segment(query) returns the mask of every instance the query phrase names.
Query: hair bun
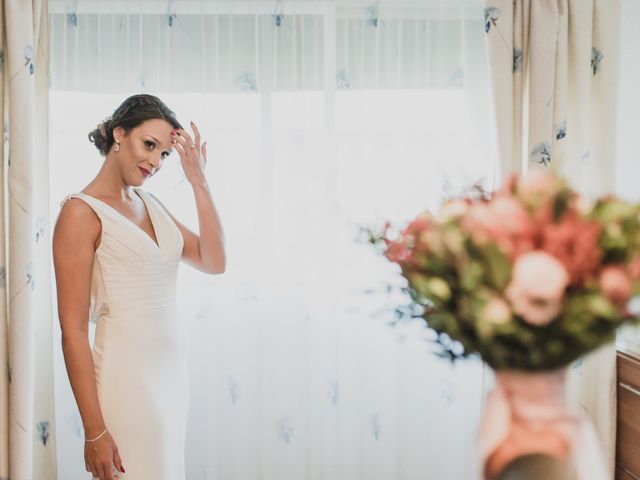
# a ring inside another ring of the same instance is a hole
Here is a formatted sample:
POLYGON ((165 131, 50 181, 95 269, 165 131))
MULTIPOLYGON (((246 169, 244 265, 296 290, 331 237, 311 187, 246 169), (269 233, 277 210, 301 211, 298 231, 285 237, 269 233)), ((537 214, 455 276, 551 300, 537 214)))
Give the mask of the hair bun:
POLYGON ((103 156, 106 156, 110 147, 108 137, 108 124, 109 120, 108 119, 98 125, 95 129, 91 131, 88 135, 89 140, 93 143, 103 156))

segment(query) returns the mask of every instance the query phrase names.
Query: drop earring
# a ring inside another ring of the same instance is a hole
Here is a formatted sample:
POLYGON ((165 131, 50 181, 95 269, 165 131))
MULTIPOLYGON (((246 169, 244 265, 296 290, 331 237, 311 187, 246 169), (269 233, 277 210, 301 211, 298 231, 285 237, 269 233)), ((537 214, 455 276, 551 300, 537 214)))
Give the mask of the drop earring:
POLYGON ((120 148, 120 143, 116 141, 115 143, 115 147, 114 148, 115 152, 119 152, 120 148))

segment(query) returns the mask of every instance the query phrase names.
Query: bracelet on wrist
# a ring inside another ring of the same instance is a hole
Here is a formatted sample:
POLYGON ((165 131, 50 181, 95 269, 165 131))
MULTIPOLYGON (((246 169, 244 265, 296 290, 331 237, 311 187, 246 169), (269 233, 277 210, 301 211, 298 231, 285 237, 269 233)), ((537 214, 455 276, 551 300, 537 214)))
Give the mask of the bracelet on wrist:
POLYGON ((96 441, 101 438, 101 437, 107 433, 108 429, 105 428, 105 430, 103 432, 93 439, 85 439, 86 444, 87 443, 91 443, 96 441))

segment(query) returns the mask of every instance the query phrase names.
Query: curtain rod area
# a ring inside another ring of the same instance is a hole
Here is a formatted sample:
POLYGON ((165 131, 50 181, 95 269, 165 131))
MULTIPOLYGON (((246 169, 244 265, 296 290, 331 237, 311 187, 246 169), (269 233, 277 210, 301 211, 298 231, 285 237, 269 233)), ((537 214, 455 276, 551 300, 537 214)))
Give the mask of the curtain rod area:
POLYGON ((140 14, 227 15, 323 15, 334 11, 342 18, 368 18, 374 11, 386 18, 444 19, 449 18, 460 19, 461 13, 466 17, 477 18, 476 8, 484 8, 484 0, 390 0, 377 2, 345 0, 284 1, 264 0, 184 0, 177 1, 157 0, 74 0, 49 0, 49 14, 140 14))

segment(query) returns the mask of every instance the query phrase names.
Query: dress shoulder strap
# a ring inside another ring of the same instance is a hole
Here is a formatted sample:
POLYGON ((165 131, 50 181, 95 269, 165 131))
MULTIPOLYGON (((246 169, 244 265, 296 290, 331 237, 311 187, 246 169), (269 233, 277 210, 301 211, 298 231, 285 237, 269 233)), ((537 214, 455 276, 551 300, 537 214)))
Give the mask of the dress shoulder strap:
POLYGON ((76 198, 80 199, 89 205, 96 214, 102 221, 104 217, 111 218, 113 208, 101 201, 89 195, 85 194, 81 192, 77 192, 65 196, 60 205, 61 208, 68 200, 72 198, 76 198))
POLYGON ((74 198, 79 198, 80 193, 71 193, 73 194, 69 194, 64 197, 60 204, 60 208, 64 207, 63 206, 69 199, 74 198))

